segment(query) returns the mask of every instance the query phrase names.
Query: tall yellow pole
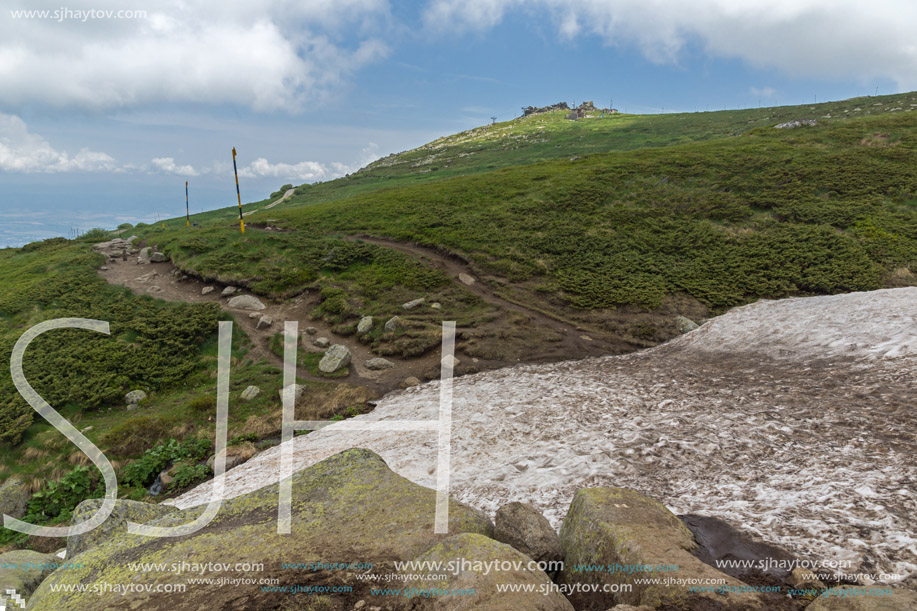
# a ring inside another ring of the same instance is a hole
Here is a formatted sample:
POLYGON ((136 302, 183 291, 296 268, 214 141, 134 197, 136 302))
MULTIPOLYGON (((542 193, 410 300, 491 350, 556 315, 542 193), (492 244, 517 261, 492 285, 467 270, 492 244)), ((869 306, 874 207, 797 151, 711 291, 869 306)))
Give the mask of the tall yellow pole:
POLYGON ((239 212, 241 234, 245 232, 245 228, 242 210, 237 168, 236 159, 236 150, 234 146, 232 151, 237 193, 239 212))

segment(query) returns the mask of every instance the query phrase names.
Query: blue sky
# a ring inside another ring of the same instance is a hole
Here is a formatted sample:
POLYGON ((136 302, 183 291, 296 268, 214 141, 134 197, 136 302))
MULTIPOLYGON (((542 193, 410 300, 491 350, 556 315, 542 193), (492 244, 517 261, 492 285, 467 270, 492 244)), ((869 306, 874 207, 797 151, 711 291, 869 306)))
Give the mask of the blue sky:
POLYGON ((917 89, 917 5, 899 0, 875 0, 867 4, 850 0, 696 0, 690 3, 661 0, 434 0, 396 3, 383 0, 225 2, 95 2, 86 5, 14 0, 0 12, 0 246, 81 228, 183 213, 185 179, 192 181, 192 211, 234 204, 231 148, 238 147, 243 200, 259 200, 283 184, 325 180, 353 171, 376 157, 412 148, 446 134, 518 115, 522 106, 590 100, 631 113, 671 112, 801 103, 917 89), (19 10, 50 10, 47 18, 17 14, 19 10))

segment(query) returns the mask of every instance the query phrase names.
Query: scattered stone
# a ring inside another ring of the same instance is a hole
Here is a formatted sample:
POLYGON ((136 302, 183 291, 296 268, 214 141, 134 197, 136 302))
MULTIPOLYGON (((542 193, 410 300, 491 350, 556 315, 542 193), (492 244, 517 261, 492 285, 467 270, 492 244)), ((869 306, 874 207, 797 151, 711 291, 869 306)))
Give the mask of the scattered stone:
POLYGON ((150 262, 154 263, 165 262, 170 260, 164 253, 160 252, 153 252, 150 256, 150 262))
POLYGON ((226 286, 221 293, 221 297, 229 297, 233 295, 239 291, 238 287, 230 286, 226 286))
POLYGON ((260 313, 256 311, 254 312, 249 313, 248 317, 251 319, 255 319, 258 318, 259 320, 262 315, 260 313))
POLYGON ((817 120, 813 119, 799 119, 779 124, 774 127, 777 129, 792 129, 807 126, 813 126, 817 125, 817 120))
POLYGON ((476 281, 475 278, 465 273, 461 273, 457 276, 460 282, 468 286, 474 285, 476 281))
POLYGON ((310 326, 305 328, 305 333, 309 335, 316 335, 318 332, 317 328, 310 326))
POLYGON ((416 377, 412 376, 406 378, 401 382, 400 387, 404 389, 420 385, 421 381, 416 377))
POLYGON ((201 293, 202 295, 206 295, 214 291, 214 287, 210 286, 206 286, 202 288, 201 293))
POLYGON ((255 398, 260 392, 260 388, 254 385, 250 385, 241 393, 240 397, 242 400, 249 401, 255 398))
POLYGON ((151 281, 155 278, 159 276, 158 272, 153 271, 135 278, 135 281, 142 283, 146 283, 151 281))
POLYGON ((430 304, 430 307, 433 309, 440 310, 442 307, 440 303, 438 302, 434 302, 430 304))
POLYGON ((21 518, 25 515, 30 495, 23 483, 18 477, 12 476, 3 482, 3 484, 0 488, 0 515, 5 514, 17 519, 21 518))
POLYGON ((536 509, 530 505, 518 502, 512 502, 499 508, 495 515, 495 531, 494 538, 498 541, 505 543, 535 560, 548 562, 562 560, 563 556, 560 539, 546 518, 536 509))
POLYGON ((108 271, 109 269, 109 267, 104 265, 100 267, 101 272, 102 271, 108 271))
POLYGON ((305 390, 305 386, 298 384, 294 384, 278 391, 282 402, 285 398, 285 395, 289 394, 289 391, 293 393, 294 404, 299 401, 303 394, 305 390))
POLYGON ((384 325, 384 331, 389 332, 394 332, 400 330, 404 328, 404 323, 403 319, 398 316, 392 316, 384 325))
POLYGON ((759 608, 763 606, 758 594, 747 591, 743 582, 729 576, 704 563, 692 553, 697 547, 691 531, 661 503, 630 489, 605 487, 582 489, 576 492, 562 526, 560 536, 564 557, 564 566, 559 579, 568 584, 585 583, 630 584, 632 590, 613 594, 579 592, 570 597, 576 608, 608 608, 614 603, 690 609, 701 608, 759 608), (692 592, 680 586, 664 585, 665 571, 651 571, 630 574, 576 572, 573 567, 584 564, 677 565, 679 579, 698 579, 705 583, 707 579, 722 579, 724 585, 730 586, 727 594, 711 592, 692 592), (636 583, 636 579, 650 580, 659 577, 659 584, 636 583))
POLYGON ((137 389, 126 394, 124 398, 126 403, 129 405, 137 405, 148 397, 147 393, 142 390, 137 389))
POLYGON ((326 373, 333 373, 347 367, 351 361, 351 351, 345 346, 341 344, 335 344, 328 349, 319 363, 319 371, 326 373))
POLYGON ((528 568, 532 559, 511 547, 480 534, 462 533, 448 538, 414 559, 417 563, 446 564, 458 558, 468 562, 469 568, 463 568, 455 574, 448 574, 445 580, 422 580, 411 585, 419 590, 437 589, 474 591, 474 596, 447 596, 436 598, 436 608, 445 611, 455 611, 469 609, 522 609, 536 611, 573 611, 574 607, 558 590, 551 591, 552 582, 542 570, 528 568), (494 565, 505 567, 521 567, 517 569, 494 571, 474 570, 471 565, 486 566, 494 565), (508 583, 514 591, 507 591, 503 589, 508 583), (524 587, 533 585, 531 592, 525 592, 524 587))
MULTIPOLYGON (((148 524, 160 518, 178 511, 175 507, 159 504, 147 503, 123 499, 116 499, 114 508, 108 519, 94 529, 86 533, 67 537, 67 557, 71 558, 104 542, 116 535, 127 533, 127 521, 144 524, 148 524)), ((90 518, 102 505, 103 499, 88 499, 83 501, 74 509, 71 520, 71 526, 90 518)))
POLYGON ((272 318, 268 316, 261 316, 256 326, 257 329, 266 329, 272 326, 273 322, 272 318))
POLYGON ((417 307, 425 302, 425 298, 421 297, 405 303, 401 307, 406 310, 411 310, 417 307))
POLYGON ((267 307, 258 299, 251 295, 238 295, 229 299, 228 306, 231 308, 243 310, 263 310, 267 307))
POLYGON ((699 325, 690 319, 683 316, 679 315, 675 317, 675 322, 677 330, 682 334, 687 333, 699 327, 699 325))
POLYGON ((148 286, 147 291, 149 293, 157 293, 162 292, 162 288, 156 285, 153 285, 149 287, 148 286))
POLYGON ((373 325, 373 316, 363 316, 357 326, 357 333, 362 334, 368 333, 372 329, 373 325))
POLYGON ((330 347, 330 341, 328 338, 321 336, 323 337, 318 337, 314 339, 312 343, 317 347, 324 349, 330 347))
POLYGON ((137 259, 137 264, 150 264, 150 257, 151 247, 145 247, 139 251, 137 259))
POLYGON ((394 367, 394 363, 383 358, 373 358, 366 361, 364 365, 367 369, 374 370, 379 370, 390 369, 394 367))
POLYGON ((457 358, 453 355, 448 355, 441 360, 442 365, 450 366, 454 369, 462 362, 457 358))
POLYGON ((94 429, 94 427, 90 425, 90 426, 85 427, 81 432, 85 433, 90 431, 94 429))

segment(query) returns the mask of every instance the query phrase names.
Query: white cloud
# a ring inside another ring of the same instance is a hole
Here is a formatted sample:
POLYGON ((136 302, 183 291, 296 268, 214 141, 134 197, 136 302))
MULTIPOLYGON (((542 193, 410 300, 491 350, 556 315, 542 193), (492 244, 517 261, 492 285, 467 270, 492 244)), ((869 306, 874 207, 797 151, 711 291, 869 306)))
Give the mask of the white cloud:
POLYGON ((51 173, 77 171, 117 171, 117 165, 114 159, 105 153, 92 151, 85 148, 73 155, 55 149, 42 137, 29 131, 25 122, 18 116, 0 113, 0 171, 26 173, 51 173))
POLYGON ((777 90, 769 86, 761 88, 752 86, 749 90, 753 96, 766 97, 771 97, 777 94, 777 90))
POLYGON ((165 157, 163 158, 154 158, 152 161, 153 166, 160 171, 163 172, 176 174, 182 176, 198 176, 199 172, 194 169, 191 165, 186 165, 178 166, 175 162, 174 158, 170 157, 165 157))
POLYGON ((866 3, 854 0, 625 0, 432 0, 424 13, 425 26, 437 32, 458 32, 491 28, 501 22, 510 11, 518 11, 537 17, 550 14, 562 38, 586 35, 599 36, 606 44, 637 47, 649 60, 659 63, 676 62, 690 41, 698 41, 710 56, 742 59, 755 67, 780 69, 789 75, 861 79, 887 78, 895 81, 901 89, 917 89, 917 48, 913 34, 917 29, 917 4, 910 0, 876 0, 866 3))
MULTIPOLYGON (((275 178, 285 180, 296 180, 304 182, 310 182, 330 180, 354 172, 379 158, 378 145, 372 142, 362 149, 359 161, 350 165, 338 162, 326 163, 311 161, 305 161, 293 164, 285 163, 272 163, 263 157, 257 159, 247 166, 239 169, 239 176, 243 178, 275 178)), ((224 166, 219 163, 214 163, 214 172, 220 172, 224 166)))
POLYGON ((0 27, 0 104, 18 106, 37 102, 60 107, 76 106, 95 110, 139 106, 161 102, 224 103, 248 106, 258 111, 295 110, 324 97, 354 71, 386 55, 389 49, 381 36, 388 19, 388 0, 315 0, 308 2, 281 0, 254 2, 238 0, 186 2, 171 0, 150 8, 149 3, 97 0, 93 8, 104 10, 146 10, 146 18, 71 20, 12 18, 10 11, 44 8, 31 1, 14 0, 5 4, 0 27))

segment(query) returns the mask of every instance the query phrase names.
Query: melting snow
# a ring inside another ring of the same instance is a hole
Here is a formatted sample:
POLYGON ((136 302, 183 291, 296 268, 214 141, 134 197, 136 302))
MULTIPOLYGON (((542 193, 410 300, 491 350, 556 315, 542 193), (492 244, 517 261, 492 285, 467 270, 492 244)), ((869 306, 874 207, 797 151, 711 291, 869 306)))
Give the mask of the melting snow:
MULTIPOLYGON (((809 559, 853 562, 844 572, 879 571, 917 578, 915 427, 917 356, 917 287, 843 295, 758 302, 732 311, 667 344, 640 353, 551 364, 518 366, 455 379, 454 385, 451 492, 456 499, 492 512, 513 499, 534 504, 558 526, 576 489, 590 486, 629 486, 659 499, 675 512, 717 516, 809 559)), ((297 470, 351 447, 366 447, 380 454, 394 471, 421 485, 435 487, 436 433, 423 432, 356 432, 334 425, 293 440, 297 470)), ((373 412, 355 419, 370 421, 435 419, 438 411, 438 381, 387 395, 373 412)), ((271 448, 226 474, 226 497, 236 496, 276 482, 279 474, 279 448, 271 448)), ((212 485, 208 482, 169 502, 182 509, 208 502, 212 485)))

